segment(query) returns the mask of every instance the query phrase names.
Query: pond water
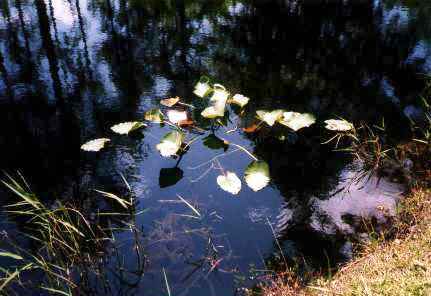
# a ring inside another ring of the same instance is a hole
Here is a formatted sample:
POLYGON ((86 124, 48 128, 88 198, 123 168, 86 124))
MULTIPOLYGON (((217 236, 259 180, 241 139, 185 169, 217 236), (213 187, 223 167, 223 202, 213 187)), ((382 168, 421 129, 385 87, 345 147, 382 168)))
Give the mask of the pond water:
MULTIPOLYGON (((329 136, 320 123, 296 133, 278 129, 247 133, 242 130, 253 122, 255 111, 261 109, 282 109, 314 113, 319 121, 339 116, 353 122, 380 123, 383 117, 395 143, 408 134, 408 117, 420 114, 418 95, 424 86, 423 74, 431 72, 431 7, 426 1, 376 0, 349 1, 273 1, 103 0, 2 0, 0 6, 0 148, 0 168, 9 172, 20 170, 37 194, 48 204, 72 199, 90 214, 110 206, 93 188, 124 195, 126 188, 120 174, 125 176, 135 194, 137 215, 132 219, 141 230, 138 240, 130 230, 118 230, 113 234, 120 247, 114 251, 108 245, 102 257, 108 274, 109 290, 95 280, 81 293, 123 295, 166 295, 163 268, 173 295, 237 295, 239 287, 255 285, 255 275, 284 262, 303 270, 323 270, 351 258, 351 241, 363 238, 362 219, 373 220, 377 226, 389 223, 403 187, 390 181, 371 178, 368 183, 351 183, 356 167, 345 155, 333 151, 333 145, 321 145, 329 136), (216 182, 219 171, 202 164, 222 153, 227 153, 218 159, 223 168, 241 175, 252 159, 232 146, 212 145, 203 139, 212 132, 196 111, 192 114, 200 129, 191 129, 190 133, 200 137, 180 159, 161 157, 155 147, 165 133, 172 129, 169 125, 151 124, 127 137, 113 135, 108 128, 118 122, 143 119, 145 111, 159 106, 160 99, 179 95, 184 102, 198 106, 203 102, 192 93, 194 84, 205 74, 235 93, 239 92, 251 98, 243 117, 238 118, 237 111, 229 109, 229 121, 214 131, 216 135, 244 147, 270 165, 271 185, 256 193, 246 186, 235 196, 220 189, 216 182), (113 143, 98 153, 83 152, 80 147, 86 140, 109 136, 113 143), (146 263, 141 266, 135 248, 137 239, 142 245, 146 263), (200 211, 201 219, 191 218, 192 210, 177 195, 191 203, 200 211)), ((14 233, 21 228, 21 222, 1 213, 1 230, 14 233)), ((2 188, 1 206, 13 202, 15 197, 2 188)))

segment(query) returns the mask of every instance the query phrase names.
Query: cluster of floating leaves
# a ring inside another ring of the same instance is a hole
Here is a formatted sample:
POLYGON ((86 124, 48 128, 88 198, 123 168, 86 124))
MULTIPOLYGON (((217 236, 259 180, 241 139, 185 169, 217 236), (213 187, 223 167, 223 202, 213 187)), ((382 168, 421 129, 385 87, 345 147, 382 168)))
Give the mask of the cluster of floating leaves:
MULTIPOLYGON (((184 145, 185 134, 181 127, 195 124, 189 117, 187 111, 182 111, 174 109, 169 109, 165 116, 160 109, 156 108, 148 111, 144 114, 144 120, 149 122, 158 123, 167 123, 174 127, 174 130, 163 136, 156 148, 163 157, 169 157, 178 155, 184 145)), ((233 104, 243 108, 249 103, 251 99, 241 94, 236 94, 232 96, 222 84, 215 84, 211 85, 208 78, 204 77, 196 84, 193 93, 197 96, 204 99, 208 99, 208 106, 200 113, 203 118, 214 119, 218 117, 224 117, 227 104, 233 104)), ((256 110, 257 119, 271 127, 276 123, 280 124, 287 127, 296 132, 304 128, 309 127, 316 122, 316 118, 313 114, 307 113, 301 113, 279 109, 270 111, 266 110, 256 110)), ((244 173, 244 178, 248 186, 255 192, 264 188, 270 183, 270 175, 268 163, 256 159, 249 164, 244 173)), ((222 189, 235 195, 241 191, 242 185, 240 178, 234 172, 228 171, 227 171, 217 177, 217 183, 222 189)), ((119 123, 110 128, 112 132, 122 135, 127 135, 132 132, 146 126, 146 123, 137 121, 119 123)), ((331 119, 325 121, 325 128, 332 131, 343 132, 347 132, 355 128, 353 124, 343 119, 331 119)), ((100 138, 89 141, 81 146, 81 150, 95 152, 100 151, 111 140, 107 138, 100 138)), ((161 100, 160 104, 169 108, 173 107, 178 104, 193 107, 181 102, 179 96, 161 100)), ((259 126, 255 125, 252 127, 248 128, 248 132, 254 132, 259 126)), ((243 148, 244 151, 254 158, 254 156, 243 148)))

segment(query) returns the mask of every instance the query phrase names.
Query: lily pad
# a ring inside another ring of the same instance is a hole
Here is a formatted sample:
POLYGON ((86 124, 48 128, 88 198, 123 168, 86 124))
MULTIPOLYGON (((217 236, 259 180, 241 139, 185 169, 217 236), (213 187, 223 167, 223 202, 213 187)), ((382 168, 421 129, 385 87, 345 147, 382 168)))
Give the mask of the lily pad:
POLYGON ((177 183, 182 179, 184 174, 182 170, 177 167, 173 167, 175 168, 163 168, 160 170, 159 179, 159 184, 160 188, 164 188, 175 185, 177 183))
POLYGON ((262 189, 267 186, 270 180, 270 178, 269 167, 267 163, 263 161, 254 161, 246 168, 245 173, 245 179, 247 184, 252 190, 256 192, 262 189))
POLYGON ((229 96, 229 92, 227 91, 226 90, 224 86, 219 84, 214 84, 213 93, 213 94, 210 100, 212 102, 216 105, 221 106, 225 106, 228 98, 229 96))
POLYGON ((258 118, 266 123, 270 126, 273 126, 277 120, 278 120, 282 117, 283 113, 283 110, 265 111, 267 110, 257 110, 256 112, 258 118))
POLYGON ((316 122, 316 118, 312 114, 308 113, 288 112, 284 112, 282 117, 278 120, 279 123, 288 127, 295 131, 297 131, 303 128, 308 127, 315 123, 316 122))
POLYGON ((211 91, 211 88, 209 84, 209 79, 206 77, 202 77, 199 82, 195 85, 195 89, 194 89, 193 93, 199 97, 203 98, 206 95, 211 91))
POLYGON ((326 126, 325 127, 326 129, 336 131, 348 131, 353 129, 354 128, 353 124, 345 120, 341 120, 331 119, 325 121, 326 126))
POLYGON ((188 120, 188 116, 186 111, 170 110, 167 113, 167 114, 169 121, 175 124, 178 124, 183 121, 187 121, 188 120))
POLYGON ((122 134, 126 135, 133 131, 138 129, 144 126, 147 126, 142 122, 135 121, 133 122, 126 122, 115 125, 111 127, 111 130, 116 133, 118 134, 122 134))
POLYGON ((235 95, 234 95, 230 101, 231 104, 234 104, 240 106, 241 108, 248 104, 248 103, 250 99, 249 98, 244 96, 245 95, 237 94, 235 95))
POLYGON ((144 116, 144 119, 151 122, 159 123, 163 122, 164 118, 163 113, 159 110, 161 109, 152 109, 148 111, 147 111, 144 116))
POLYGON ((212 119, 218 117, 223 117, 225 112, 225 106, 210 106, 206 108, 201 112, 201 115, 206 118, 212 119))
POLYGON ((178 131, 174 131, 167 133, 162 139, 160 143, 156 145, 156 149, 159 150, 160 154, 164 157, 169 157, 176 154, 180 148, 183 142, 184 136, 184 134, 178 131))
POLYGON ((218 149, 222 149, 225 151, 228 149, 229 145, 229 143, 212 134, 210 134, 210 135, 203 139, 203 144, 207 147, 211 149, 217 150, 218 149))
POLYGON ((107 142, 110 142, 110 139, 106 138, 98 138, 100 139, 95 139, 87 142, 81 146, 81 149, 85 151, 94 152, 100 151, 104 147, 107 142))
POLYGON ((180 100, 181 99, 177 96, 178 97, 164 99, 160 101, 161 104, 167 107, 172 107, 177 104, 180 100))
POLYGON ((234 172, 227 171, 225 175, 219 175, 217 178, 217 183, 222 189, 235 195, 239 193, 241 189, 241 181, 238 177, 234 172))

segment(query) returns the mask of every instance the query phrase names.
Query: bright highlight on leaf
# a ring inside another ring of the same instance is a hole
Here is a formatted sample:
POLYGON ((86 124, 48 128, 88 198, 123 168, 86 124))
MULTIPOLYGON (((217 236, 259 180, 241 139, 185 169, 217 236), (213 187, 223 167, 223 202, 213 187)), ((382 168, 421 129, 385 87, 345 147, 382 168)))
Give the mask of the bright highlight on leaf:
POLYGON ((104 147, 107 142, 110 142, 110 139, 106 138, 98 138, 100 139, 95 139, 87 142, 81 146, 81 149, 85 151, 94 152, 100 151, 104 147))
POLYGON ((174 131, 167 133, 162 139, 160 143, 156 145, 157 150, 159 150, 160 154, 164 157, 169 157, 176 154, 180 148, 182 144, 184 138, 184 134, 178 131, 174 131))
POLYGON ((263 161, 254 161, 246 168, 245 173, 245 179, 247 184, 252 190, 256 192, 262 189, 267 186, 270 180, 270 178, 269 167, 267 163, 263 161))
POLYGON ((202 98, 207 94, 210 92, 211 88, 209 84, 209 79, 205 77, 202 77, 198 83, 196 85, 194 91, 193 91, 195 95, 202 98))
POLYGON ((161 113, 160 109, 151 109, 145 113, 144 118, 145 120, 157 123, 159 123, 163 122, 164 117, 162 111, 161 113))
POLYGON ((257 110, 256 112, 258 118, 266 123, 270 126, 273 126, 276 121, 280 119, 283 114, 283 110, 266 111, 264 110, 257 110))
POLYGON ((111 127, 111 130, 116 133, 118 134, 122 134, 126 135, 133 131, 138 129, 144 126, 147 126, 142 122, 135 121, 133 122, 126 122, 115 125, 111 127))
POLYGON ((167 113, 167 114, 169 121, 175 124, 177 124, 188 119, 187 113, 186 111, 170 110, 167 113))
POLYGON ((341 120, 331 119, 325 121, 326 125, 325 128, 329 130, 338 131, 348 131, 353 129, 354 128, 353 124, 345 120, 341 120))
POLYGON ((224 105, 225 105, 229 96, 229 92, 226 91, 225 87, 219 84, 214 84, 214 88, 213 94, 210 100, 212 102, 219 106, 224 105))
POLYGON ((219 175, 217 178, 217 183, 222 189, 235 195, 239 193, 241 189, 241 181, 238 177, 234 172, 227 171, 225 175, 219 175))
POLYGON ((315 123, 316 119, 312 114, 308 113, 288 112, 284 112, 282 117, 280 118, 278 122, 290 128, 295 131, 297 131, 305 127, 308 127, 315 123))
POLYGON ((177 96, 178 97, 164 99, 160 101, 161 104, 167 107, 172 107, 177 104, 180 100, 181 99, 177 96))
POLYGON ((223 117, 225 112, 225 107, 215 106, 212 106, 205 108, 201 113, 202 116, 210 119, 218 117, 223 117))
POLYGON ((240 94, 235 94, 230 101, 230 103, 235 104, 241 107, 241 108, 248 104, 249 100, 250 100, 249 98, 244 96, 240 94))

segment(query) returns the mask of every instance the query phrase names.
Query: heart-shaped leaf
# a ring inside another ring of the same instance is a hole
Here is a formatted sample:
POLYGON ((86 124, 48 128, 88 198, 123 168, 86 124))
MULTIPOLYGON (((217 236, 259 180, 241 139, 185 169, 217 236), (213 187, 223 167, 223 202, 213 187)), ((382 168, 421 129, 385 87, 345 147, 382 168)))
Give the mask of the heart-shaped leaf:
POLYGON ((270 180, 270 178, 269 167, 267 163, 263 161, 254 161, 246 168, 245 173, 245 179, 248 186, 255 192, 260 190, 267 186, 270 180))
POLYGON ((201 77, 200 81, 196 84, 193 93, 199 97, 203 98, 203 97, 211 91, 211 88, 209 84, 209 79, 206 77, 201 77))
POLYGON ((182 121, 186 121, 188 118, 187 112, 186 111, 170 110, 167 113, 167 114, 169 121, 175 124, 177 124, 181 122, 182 121))
POLYGON ((160 101, 161 104, 167 107, 172 107, 177 104, 180 100, 181 99, 177 96, 178 97, 164 99, 160 101))
POLYGON ((354 128, 353 124, 345 120, 341 120, 331 119, 325 121, 326 126, 325 127, 326 129, 336 131, 348 131, 353 129, 354 128))
POLYGON ((156 145, 157 150, 159 150, 160 154, 164 157, 169 157, 176 154, 180 148, 182 144, 184 138, 184 134, 178 131, 174 131, 167 133, 162 139, 160 143, 156 145))
POLYGON ((152 109, 148 111, 147 111, 144 116, 144 119, 151 122, 159 123, 163 122, 164 118, 163 113, 159 110, 161 109, 152 109))
POLYGON ((201 112, 201 115, 206 118, 212 119, 218 117, 223 117, 225 112, 225 106, 210 106, 206 108, 201 112))
POLYGON ((87 142, 81 146, 81 149, 85 151, 94 152, 100 151, 103 147, 104 149, 105 144, 111 140, 107 138, 98 138, 100 139, 95 139, 87 142))
POLYGON ((241 189, 241 181, 235 173, 227 171, 225 175, 219 175, 217 178, 217 183, 222 189, 235 195, 239 193, 241 189))
POLYGON ((258 118, 266 123, 270 126, 273 126, 276 121, 280 119, 283 114, 283 110, 265 111, 267 110, 257 110, 256 112, 258 118))
POLYGON ((230 101, 231 104, 234 104, 240 106, 241 108, 248 104, 248 103, 250 99, 249 98, 244 96, 245 95, 237 94, 235 95, 234 95, 230 101))
POLYGON ((210 134, 210 135, 203 139, 203 144, 207 147, 214 150, 219 149, 224 149, 225 152, 228 149, 229 145, 229 144, 227 141, 223 140, 212 134, 210 134))
POLYGON ((278 120, 279 123, 288 127, 295 131, 297 131, 305 127, 308 127, 315 123, 316 119, 312 114, 308 113, 288 112, 284 112, 282 117, 278 120))
POLYGON ((135 121, 133 122, 126 122, 115 125, 111 127, 111 130, 116 133, 119 134, 124 134, 126 135, 133 131, 138 129, 144 126, 147 126, 142 122, 135 121))

